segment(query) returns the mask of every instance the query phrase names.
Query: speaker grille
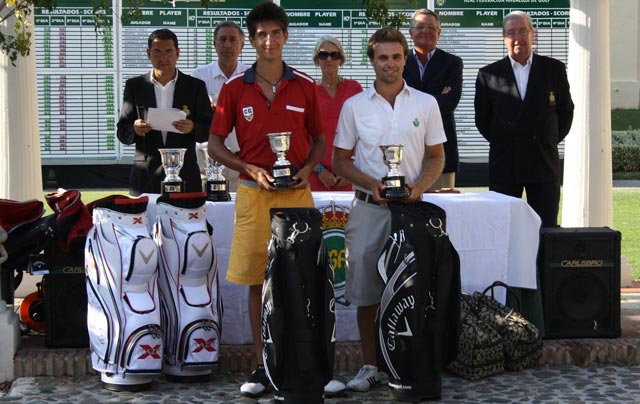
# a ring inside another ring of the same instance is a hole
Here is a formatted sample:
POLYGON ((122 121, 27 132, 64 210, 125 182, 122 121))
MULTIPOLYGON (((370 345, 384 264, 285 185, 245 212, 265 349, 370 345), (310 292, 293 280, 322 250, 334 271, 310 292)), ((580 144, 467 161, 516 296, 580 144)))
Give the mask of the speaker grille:
POLYGON ((621 335, 620 322, 620 233, 607 228, 575 228, 571 229, 542 229, 539 260, 541 280, 546 338, 572 338, 617 337, 621 335))
POLYGON ((46 334, 45 343, 47 347, 65 348, 70 347, 85 347, 89 345, 87 325, 87 296, 84 274, 49 274, 44 276, 45 297, 44 298, 46 326, 46 334))

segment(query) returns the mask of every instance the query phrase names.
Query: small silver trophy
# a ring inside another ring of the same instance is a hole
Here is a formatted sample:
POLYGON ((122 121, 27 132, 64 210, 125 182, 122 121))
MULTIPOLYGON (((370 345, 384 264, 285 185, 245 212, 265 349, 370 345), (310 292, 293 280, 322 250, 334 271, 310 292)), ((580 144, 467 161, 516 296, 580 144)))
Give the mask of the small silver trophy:
POLYGON ((229 201, 231 198, 228 189, 228 182, 222 173, 224 166, 209 156, 207 156, 207 165, 206 169, 207 177, 206 185, 207 201, 229 201))
POLYGON ((277 159, 271 170, 271 174, 274 179, 273 185, 276 187, 281 188, 287 187, 292 184, 299 182, 299 180, 293 180, 292 177, 296 172, 294 165, 286 159, 285 155, 289 149, 291 132, 281 132, 277 133, 272 133, 267 135, 272 151, 277 154, 277 159))
POLYGON ((409 196, 409 190, 406 186, 404 177, 399 169, 399 166, 402 160, 402 151, 404 146, 402 144, 380 145, 383 155, 383 159, 385 163, 389 168, 388 173, 381 179, 385 187, 381 192, 381 196, 386 199, 401 199, 409 196))
POLYGON ((184 182, 178 174, 184 163, 184 156, 187 148, 170 148, 168 149, 158 149, 161 155, 162 163, 166 176, 164 180, 161 183, 161 193, 164 194, 184 192, 185 187, 184 182))

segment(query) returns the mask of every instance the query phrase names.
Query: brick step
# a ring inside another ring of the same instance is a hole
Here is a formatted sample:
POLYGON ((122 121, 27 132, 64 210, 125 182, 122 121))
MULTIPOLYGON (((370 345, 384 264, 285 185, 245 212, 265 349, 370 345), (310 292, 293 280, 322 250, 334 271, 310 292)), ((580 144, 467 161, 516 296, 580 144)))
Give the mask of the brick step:
MULTIPOLYGON (((612 339, 545 340, 541 365, 603 366, 608 365, 635 365, 640 363, 640 338, 619 338, 612 339)), ((19 349, 14 359, 15 378, 24 377, 51 376, 57 377, 68 376, 80 376, 96 374, 91 365, 89 348, 71 349, 50 349, 34 347, 32 343, 19 349)), ((220 351, 220 368, 232 372, 248 372, 255 367, 252 345, 222 345, 220 351)), ((362 366, 362 359, 358 342, 342 342, 336 344, 336 370, 354 372, 362 366)))

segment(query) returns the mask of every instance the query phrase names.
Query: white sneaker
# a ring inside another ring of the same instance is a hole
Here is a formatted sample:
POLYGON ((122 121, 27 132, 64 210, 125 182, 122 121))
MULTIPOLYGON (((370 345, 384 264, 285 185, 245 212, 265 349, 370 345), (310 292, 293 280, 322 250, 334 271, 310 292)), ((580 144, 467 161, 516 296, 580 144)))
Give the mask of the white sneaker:
POLYGON ((332 380, 324 386, 324 392, 325 396, 334 396, 344 391, 346 388, 345 384, 339 381, 334 379, 335 380, 332 380))
POLYGON ((364 365, 355 377, 347 383, 347 387, 351 390, 362 392, 368 391, 373 385, 379 383, 381 380, 381 376, 379 372, 377 367, 372 365, 364 365))

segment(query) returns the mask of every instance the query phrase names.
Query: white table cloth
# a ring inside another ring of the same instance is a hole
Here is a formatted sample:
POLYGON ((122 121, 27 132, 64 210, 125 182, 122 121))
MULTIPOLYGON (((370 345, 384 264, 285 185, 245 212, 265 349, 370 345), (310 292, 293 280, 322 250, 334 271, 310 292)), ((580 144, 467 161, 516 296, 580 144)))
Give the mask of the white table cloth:
MULTIPOLYGON (((446 228, 452 243, 460 255, 462 290, 469 293, 483 289, 494 281, 499 280, 516 287, 536 289, 536 260, 538 251, 540 219, 524 200, 492 192, 447 194, 425 194, 424 199, 443 208, 447 215, 446 228)), ((227 282, 225 278, 227 270, 234 224, 234 201, 228 202, 207 202, 207 219, 213 227, 218 257, 219 282, 224 306, 222 344, 248 344, 252 342, 247 307, 248 288, 227 282)), ((336 304, 337 341, 353 341, 359 339, 354 306, 336 304)), ((334 204, 349 209, 353 196, 353 192, 318 192, 313 194, 316 205, 320 209, 334 204)), ((150 202, 147 210, 148 222, 151 227, 155 221, 155 201, 158 195, 148 195, 150 202)), ((497 298, 504 302, 504 293, 499 293, 497 298)))

